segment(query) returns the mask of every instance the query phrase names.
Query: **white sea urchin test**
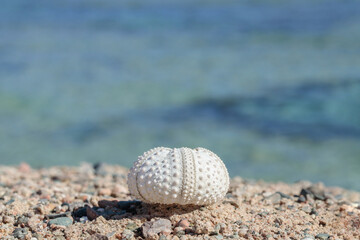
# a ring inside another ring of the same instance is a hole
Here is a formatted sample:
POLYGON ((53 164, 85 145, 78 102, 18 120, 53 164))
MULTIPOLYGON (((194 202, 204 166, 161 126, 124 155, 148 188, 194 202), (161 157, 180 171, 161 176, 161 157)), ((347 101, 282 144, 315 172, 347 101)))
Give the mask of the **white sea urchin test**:
POLYGON ((185 204, 206 205, 220 201, 225 195, 229 186, 229 176, 226 167, 220 158, 215 154, 207 149, 201 148, 192 149, 188 148, 169 148, 159 147, 150 150, 141 155, 130 170, 128 177, 128 184, 131 195, 138 199, 148 203, 175 204, 187 205, 185 204))

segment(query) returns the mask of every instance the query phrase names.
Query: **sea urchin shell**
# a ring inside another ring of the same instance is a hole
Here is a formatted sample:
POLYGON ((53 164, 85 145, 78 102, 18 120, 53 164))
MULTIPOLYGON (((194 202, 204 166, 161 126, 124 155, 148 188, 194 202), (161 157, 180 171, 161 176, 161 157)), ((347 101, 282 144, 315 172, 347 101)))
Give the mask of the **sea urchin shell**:
POLYGON ((229 186, 229 176, 226 167, 220 158, 215 154, 207 149, 201 148, 192 149, 188 148, 169 148, 159 147, 150 150, 141 155, 130 170, 128 177, 128 184, 131 195, 138 199, 148 203, 175 204, 187 205, 185 204, 206 205, 217 202, 225 196, 229 186))

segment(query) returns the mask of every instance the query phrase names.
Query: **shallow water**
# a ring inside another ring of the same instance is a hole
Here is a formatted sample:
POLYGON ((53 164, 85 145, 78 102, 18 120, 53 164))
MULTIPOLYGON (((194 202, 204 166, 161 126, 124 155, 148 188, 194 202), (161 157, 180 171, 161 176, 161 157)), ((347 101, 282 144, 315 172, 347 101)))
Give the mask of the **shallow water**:
POLYGON ((129 167, 139 154, 155 146, 192 147, 202 146, 213 150, 224 160, 232 176, 289 181, 307 179, 360 190, 360 14, 360 1, 213 1, 84 1, 38 1, 34 4, 24 0, 4 2, 0 10, 0 164, 15 164, 25 161, 36 167, 53 165, 78 164, 83 161, 118 163, 129 167))

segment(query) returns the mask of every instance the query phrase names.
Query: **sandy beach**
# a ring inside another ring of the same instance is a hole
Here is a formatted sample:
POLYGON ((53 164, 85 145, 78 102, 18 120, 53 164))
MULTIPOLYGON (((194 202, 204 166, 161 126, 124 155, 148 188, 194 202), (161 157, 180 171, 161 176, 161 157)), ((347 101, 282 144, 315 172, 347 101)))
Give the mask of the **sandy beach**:
POLYGON ((224 200, 211 206, 180 206, 150 205, 132 199, 126 186, 127 169, 120 166, 100 164, 93 165, 83 164, 78 167, 55 167, 40 169, 32 169, 27 163, 16 166, 0 166, 0 239, 146 239, 269 239, 300 239, 304 240, 317 239, 360 239, 360 193, 336 187, 327 187, 322 184, 303 181, 292 184, 248 180, 237 177, 231 179, 230 189, 224 200))

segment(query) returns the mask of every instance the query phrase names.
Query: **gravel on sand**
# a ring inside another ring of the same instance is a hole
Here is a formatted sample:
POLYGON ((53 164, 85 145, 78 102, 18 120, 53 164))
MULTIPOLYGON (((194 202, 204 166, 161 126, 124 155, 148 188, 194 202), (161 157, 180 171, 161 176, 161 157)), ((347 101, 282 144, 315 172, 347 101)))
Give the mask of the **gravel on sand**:
POLYGON ((55 167, 40 169, 33 169, 25 163, 18 166, 0 166, 0 239, 26 239, 30 240, 53 239, 180 239, 265 239, 269 240, 280 239, 342 239, 346 240, 360 239, 360 193, 336 187, 327 187, 320 183, 315 184, 305 181, 289 184, 247 180, 237 177, 232 179, 229 191, 224 200, 211 206, 202 206, 150 205, 130 198, 126 183, 127 170, 120 166, 82 164, 78 167, 55 167))

